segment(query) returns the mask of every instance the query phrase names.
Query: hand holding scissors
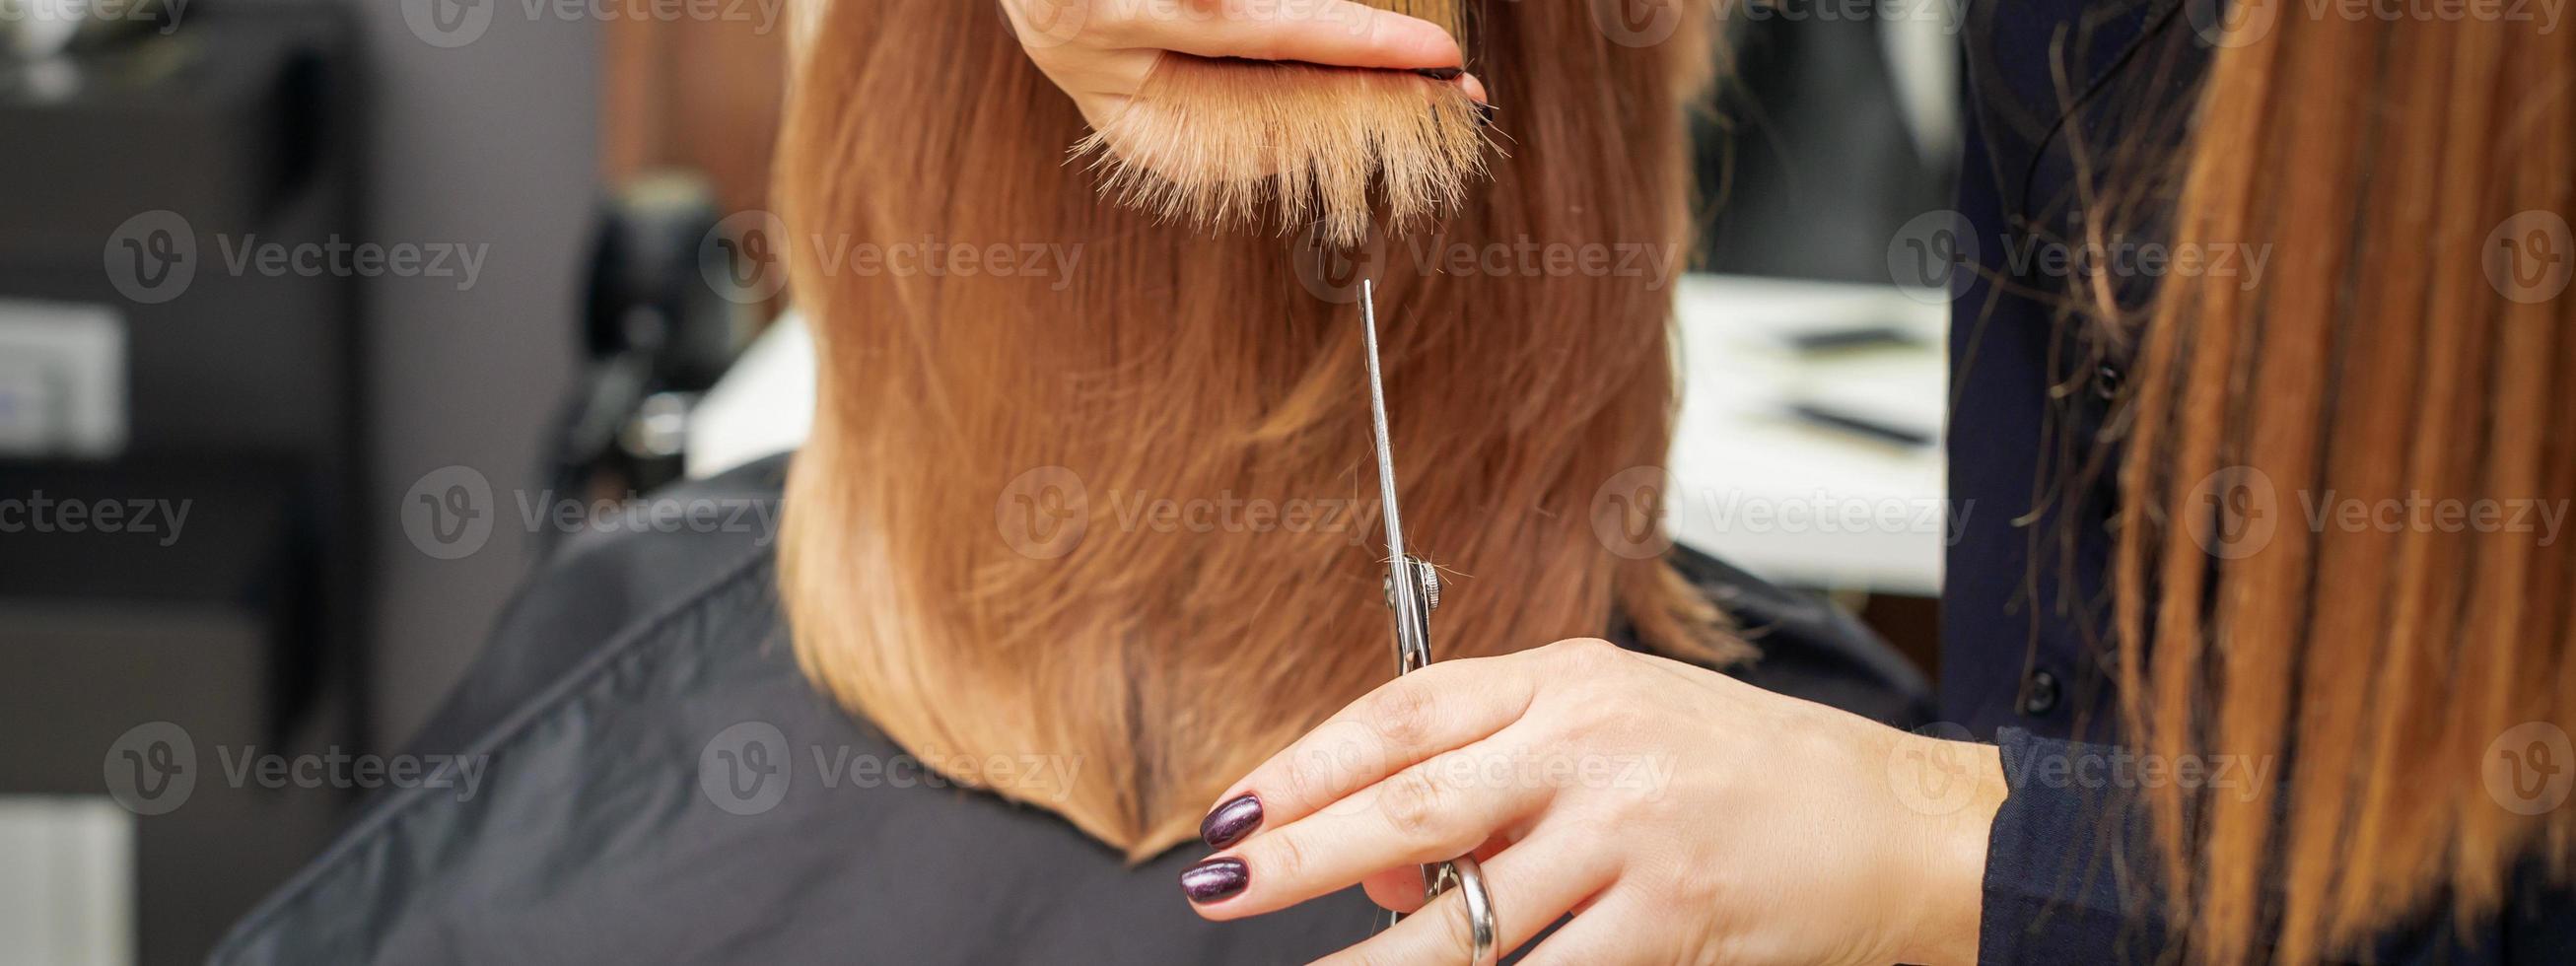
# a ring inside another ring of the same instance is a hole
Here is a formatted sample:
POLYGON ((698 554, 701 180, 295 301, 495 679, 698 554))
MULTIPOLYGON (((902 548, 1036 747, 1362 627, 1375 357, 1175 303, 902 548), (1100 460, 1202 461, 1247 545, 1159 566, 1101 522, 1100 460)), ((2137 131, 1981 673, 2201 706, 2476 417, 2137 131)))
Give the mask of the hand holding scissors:
POLYGON ((1441 591, 1429 566, 1405 554, 1376 368, 1373 289, 1363 288, 1381 483, 1390 552, 1389 603, 1394 610, 1400 677, 1342 710, 1231 787, 1204 828, 1231 880, 1226 895, 1193 906, 1208 919, 1233 919, 1270 912, 1362 883, 1375 902, 1404 914, 1394 926, 1324 960, 1331 963, 1489 964, 1558 927, 1526 952, 1523 963, 1973 963, 1977 949, 1987 832, 2005 787, 1994 747, 1908 734, 1828 707, 1764 691, 1708 669, 1581 638, 1494 658, 1430 662, 1428 618, 1441 591))

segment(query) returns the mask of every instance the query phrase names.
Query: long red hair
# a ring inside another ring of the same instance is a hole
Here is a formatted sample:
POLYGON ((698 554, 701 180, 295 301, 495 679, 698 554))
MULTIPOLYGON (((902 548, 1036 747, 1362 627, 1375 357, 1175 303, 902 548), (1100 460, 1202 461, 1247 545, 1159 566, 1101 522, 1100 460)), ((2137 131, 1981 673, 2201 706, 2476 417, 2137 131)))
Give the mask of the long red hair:
MULTIPOLYGON (((1103 200, 1097 173, 1067 157, 1085 127, 1070 102, 1033 68, 992 2, 837 0, 814 15, 792 87, 778 177, 797 302, 811 321, 821 362, 815 432, 790 473, 782 590, 800 660, 816 683, 933 763, 1055 755, 1072 777, 967 775, 1141 857, 1188 839, 1210 797, 1329 713, 1392 675, 1357 320, 1343 258, 1377 279, 1391 414, 1410 540, 1450 578, 1437 630, 1444 657, 1498 653, 1607 631, 1616 612, 1655 647, 1711 661, 1734 653, 1709 606, 1660 559, 1603 534, 1653 523, 1604 487, 1664 460, 1675 399, 1671 278, 1572 268, 1451 275, 1459 245, 1681 246, 1688 212, 1685 106, 1710 72, 1705 7, 1657 43, 1628 46, 1594 25, 1584 3, 1498 3, 1480 23, 1479 62, 1506 117, 1484 181, 1395 237, 1347 251, 1266 230, 1203 230, 1103 200), (929 253, 933 244, 976 247, 979 271, 930 271, 849 253, 929 253)), ((1453 89, 1410 75, 1200 61, 1156 80, 1164 97, 1209 97, 1192 77, 1388 114, 1383 126, 1458 116, 1453 89)))
POLYGON ((2180 164, 2173 244, 2268 249, 2273 266, 2260 284, 2179 272, 2163 280, 2139 344, 2114 595, 2130 727, 2153 753, 2286 762, 2283 790, 2155 788, 2149 796, 2175 914, 2197 960, 2306 962, 2356 953, 2375 931, 2448 903, 2465 924, 2501 908, 2509 871, 2539 848, 2566 857, 2576 808, 2527 810, 2509 774, 2532 745, 2565 746, 2576 723, 2576 551, 2551 528, 2407 522, 2410 505, 2564 510, 2576 490, 2576 300, 2566 296, 2569 208, 2576 194, 2576 32, 2479 14, 2452 19, 2351 16, 2278 0, 2239 0, 2207 78, 2180 164), (2401 510, 2353 524, 2344 507, 2401 510))

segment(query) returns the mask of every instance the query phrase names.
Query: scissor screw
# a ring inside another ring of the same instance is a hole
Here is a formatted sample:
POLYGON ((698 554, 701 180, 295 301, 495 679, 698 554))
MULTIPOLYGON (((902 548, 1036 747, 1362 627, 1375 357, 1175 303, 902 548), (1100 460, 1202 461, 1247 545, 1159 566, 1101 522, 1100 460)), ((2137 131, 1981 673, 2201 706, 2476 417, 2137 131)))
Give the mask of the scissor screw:
MULTIPOLYGON (((1408 556, 1404 562, 1406 568, 1411 570, 1420 589, 1426 613, 1438 609, 1441 593, 1441 585, 1436 569, 1426 561, 1408 556)), ((1383 586, 1386 604, 1391 608, 1395 605, 1394 582, 1399 571, 1391 571, 1384 581, 1383 586)))

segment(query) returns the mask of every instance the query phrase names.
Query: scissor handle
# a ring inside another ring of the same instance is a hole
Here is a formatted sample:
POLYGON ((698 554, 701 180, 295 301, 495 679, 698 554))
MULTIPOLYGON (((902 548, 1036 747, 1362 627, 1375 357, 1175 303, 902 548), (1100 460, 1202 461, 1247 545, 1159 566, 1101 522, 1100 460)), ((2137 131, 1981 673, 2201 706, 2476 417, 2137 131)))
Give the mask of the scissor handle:
MULTIPOLYGON (((1461 891, 1470 927, 1470 966, 1496 966, 1500 955, 1498 931, 1491 897, 1479 863, 1472 857, 1462 857, 1452 861, 1423 866, 1426 903, 1453 889, 1461 891)), ((1390 912, 1387 919, 1389 928, 1402 920, 1402 914, 1390 912)))
MULTIPOLYGON (((1386 580, 1386 603, 1396 614, 1396 653, 1399 676, 1416 671, 1430 663, 1429 615, 1439 604, 1441 589, 1436 569, 1428 562, 1408 555, 1396 562, 1386 580), (1408 596, 1415 606, 1404 606, 1408 596)), ((1422 866, 1427 901, 1456 888, 1461 891, 1469 919, 1472 943, 1470 966, 1494 966, 1499 956, 1497 927, 1491 898, 1479 865, 1473 857, 1462 857, 1452 861, 1422 866)), ((1402 919, 1401 914, 1389 913, 1389 928, 1402 919)))
POLYGON ((1386 580, 1387 605, 1397 614, 1395 649, 1398 676, 1421 669, 1431 661, 1429 615, 1439 604, 1441 589, 1436 569, 1426 561, 1408 556, 1392 568, 1386 580), (1411 610, 1412 621, 1404 620, 1408 609, 1400 602, 1407 593, 1416 604, 1411 610))

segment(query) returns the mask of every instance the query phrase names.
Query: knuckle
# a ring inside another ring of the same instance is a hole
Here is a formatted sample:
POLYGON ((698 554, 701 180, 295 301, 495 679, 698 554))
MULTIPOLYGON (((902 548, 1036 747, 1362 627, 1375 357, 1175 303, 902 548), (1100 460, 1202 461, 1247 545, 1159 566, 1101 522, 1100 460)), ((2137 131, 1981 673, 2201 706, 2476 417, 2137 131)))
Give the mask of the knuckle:
POLYGON ((1407 840, 1424 838, 1436 831, 1448 795, 1444 787, 1430 776, 1417 769, 1409 769, 1387 780, 1379 795, 1380 810, 1392 829, 1407 840))
POLYGON ((1391 745, 1399 747, 1415 746, 1429 739, 1436 731, 1442 703, 1433 688, 1406 685, 1418 682, 1400 682, 1383 690, 1372 703, 1368 720, 1378 735, 1391 745))
POLYGON ((1567 667, 1580 670, 1598 669, 1609 665, 1624 655, 1617 645, 1599 638, 1574 638, 1557 642, 1548 646, 1550 655, 1567 667))
POLYGON ((1271 836, 1260 844, 1264 851, 1253 864, 1260 872, 1260 878, 1276 882, 1295 882, 1301 880, 1310 862, 1306 847, 1295 834, 1271 836))
POLYGON ((1336 786, 1336 777, 1340 770, 1329 753, 1319 750, 1307 750, 1293 755, 1287 760, 1283 780, 1287 794, 1294 802, 1313 803, 1326 800, 1336 786))

